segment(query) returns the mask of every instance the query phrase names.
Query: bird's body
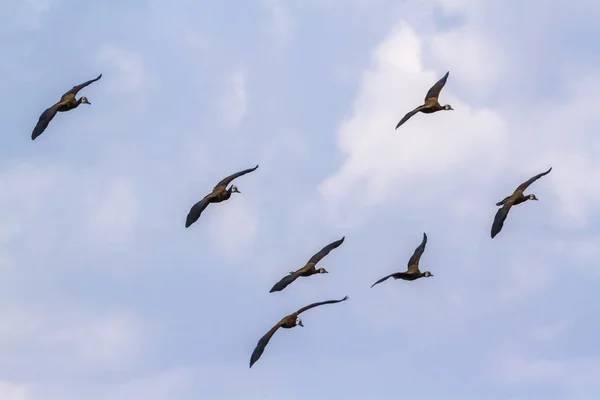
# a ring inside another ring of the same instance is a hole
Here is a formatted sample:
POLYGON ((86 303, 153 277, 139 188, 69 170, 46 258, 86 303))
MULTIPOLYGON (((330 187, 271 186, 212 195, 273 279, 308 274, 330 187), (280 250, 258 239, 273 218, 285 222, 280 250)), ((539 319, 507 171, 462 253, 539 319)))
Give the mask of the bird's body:
POLYGON ((299 315, 303 312, 315 307, 327 304, 333 304, 342 302, 348 299, 346 295, 343 299, 337 300, 330 300, 321 302, 313 303, 300 309, 297 311, 284 317, 259 340, 251 356, 250 363, 250 368, 261 356, 266 346, 275 332, 280 328, 289 329, 299 326, 304 327, 299 315))
POLYGON ((199 219, 202 213, 210 203, 219 203, 227 200, 231 197, 232 193, 241 193, 235 185, 228 188, 226 187, 230 182, 239 177, 257 169, 258 165, 255 167, 237 172, 223 179, 213 188, 212 192, 207 195, 201 200, 192 206, 186 218, 186 222, 185 227, 187 228, 199 219))
POLYGON ((551 171, 553 167, 551 167, 546 171, 536 175, 520 185, 515 190, 512 195, 506 197, 501 201, 496 203, 497 206, 502 206, 497 212, 494 219, 491 230, 491 238, 494 238, 501 230, 505 220, 512 206, 517 205, 529 200, 538 200, 536 196, 533 194, 524 195, 524 191, 534 182, 551 171))
POLYGON ((449 104, 443 106, 439 103, 438 98, 441 91, 444 86, 449 75, 449 70, 444 76, 429 89, 425 97, 424 103, 413 110, 409 112, 400 120, 395 129, 397 129, 409 119, 413 116, 419 112, 429 114, 444 110, 454 110, 449 104))
POLYGON ((384 277, 375 282, 370 288, 390 278, 406 280, 407 281, 413 281, 420 278, 425 277, 429 277, 434 276, 429 271, 421 272, 419 269, 419 262, 422 255, 425 249, 427 241, 427 236, 424 232, 422 242, 415 250, 413 254, 409 260, 408 265, 407 271, 394 273, 384 277))
POLYGON ((79 91, 85 87, 98 80, 102 77, 102 73, 96 78, 85 82, 79 85, 75 86, 70 90, 61 96, 61 100, 44 111, 39 118, 37 123, 32 132, 32 140, 34 140, 45 131, 52 119, 56 116, 57 112, 64 112, 72 110, 76 108, 81 104, 91 104, 85 96, 81 97, 77 100, 76 96, 79 91))
POLYGON ((310 258, 308 262, 300 269, 291 272, 274 285, 270 291, 271 292, 281 291, 299 277, 308 277, 316 274, 329 273, 323 268, 316 269, 316 264, 332 250, 338 247, 343 243, 345 236, 340 239, 331 243, 324 247, 310 258))

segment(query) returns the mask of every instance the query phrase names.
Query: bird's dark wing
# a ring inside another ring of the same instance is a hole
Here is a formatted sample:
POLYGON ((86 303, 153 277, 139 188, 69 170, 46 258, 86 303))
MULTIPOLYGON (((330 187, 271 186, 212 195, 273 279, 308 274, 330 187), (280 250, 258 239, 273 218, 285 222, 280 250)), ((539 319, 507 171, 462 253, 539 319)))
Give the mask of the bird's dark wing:
POLYGON ((491 237, 493 238, 501 231, 504 222, 508 214, 511 207, 512 207, 512 203, 505 203, 497 212, 494 219, 491 230, 491 237))
POLYGON ((449 70, 445 75, 432 86, 427 93, 425 97, 425 101, 426 103, 428 99, 433 98, 438 99, 440 93, 442 89, 446 83, 446 81, 449 75, 449 70))
POLYGON ((97 78, 90 80, 87 81, 79 85, 74 86, 73 88, 64 94, 61 98, 61 100, 70 95, 75 95, 82 89, 94 82, 99 80, 102 76, 102 74, 100 74, 97 78))
POLYGON ((282 290, 294 281, 300 276, 297 272, 293 272, 287 275, 275 284, 270 291, 270 293, 277 291, 281 291, 282 290))
POLYGON ((345 238, 345 236, 340 239, 329 244, 324 247, 310 258, 307 264, 316 264, 324 257, 329 254, 330 251, 340 246, 343 242, 345 238))
POLYGON ((413 116, 420 111, 425 108, 425 105, 422 105, 409 112, 400 120, 395 129, 397 129, 413 116))
POLYGON ((398 279, 402 276, 406 275, 406 273, 402 272, 397 272, 399 273, 394 273, 384 277, 375 282, 371 287, 371 288, 380 283, 392 277, 394 277, 398 279))
POLYGON ((552 170, 551 166, 547 171, 538 174, 534 176, 525 182, 520 185, 519 186, 516 190, 517 191, 523 191, 530 185, 538 179, 547 174, 552 170))
POLYGON ((346 296, 342 299, 338 300, 330 300, 311 304, 300 309, 296 312, 296 316, 302 313, 303 312, 315 307, 327 304, 332 304, 342 302, 348 299, 350 297, 346 296))
POLYGON ((59 102, 44 111, 39 118, 37 123, 32 132, 31 138, 34 140, 40 135, 41 135, 48 126, 50 122, 56 115, 60 106, 60 102, 59 102))
POLYGON ((427 236, 425 232, 421 243, 415 250, 408 262, 408 268, 410 269, 411 266, 417 266, 417 270, 418 268, 419 262, 422 255, 425 249, 425 248, 427 241, 427 236))
POLYGON ((256 167, 248 169, 243 170, 235 173, 221 180, 215 187, 215 189, 218 187, 223 186, 227 186, 230 182, 239 177, 255 170, 260 166, 256 164, 256 167))
POLYGON ((210 204, 212 197, 212 193, 203 198, 203 199, 192 206, 186 218, 186 222, 185 227, 187 228, 197 221, 200 217, 205 208, 210 204))
POLYGON ((250 363, 250 369, 254 363, 260 358, 266 346, 273 335, 281 326, 281 320, 263 336, 258 342, 251 356, 250 363))

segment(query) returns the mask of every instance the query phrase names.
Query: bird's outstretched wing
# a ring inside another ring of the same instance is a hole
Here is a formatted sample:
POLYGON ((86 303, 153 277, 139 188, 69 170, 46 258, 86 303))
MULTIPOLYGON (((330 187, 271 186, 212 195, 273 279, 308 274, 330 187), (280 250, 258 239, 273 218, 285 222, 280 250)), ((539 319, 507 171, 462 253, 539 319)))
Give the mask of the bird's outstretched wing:
POLYGON ((397 129, 407 121, 413 116, 421 110, 425 108, 425 107, 426 106, 422 105, 409 112, 399 121, 395 129, 397 129))
POLYGON ((433 98, 438 99, 440 93, 442 89, 446 83, 446 81, 449 75, 449 70, 445 75, 432 86, 428 91, 425 97, 425 101, 426 103, 428 99, 433 98))
POLYGON ((293 272, 287 275, 279 281, 271 288, 270 293, 277 291, 281 291, 299 277, 299 275, 297 272, 293 272))
POLYGON ((518 188, 514 191, 523 191, 530 185, 537 180, 543 176, 548 174, 552 170, 552 166, 546 171, 538 174, 534 176, 525 182, 518 186, 518 188))
POLYGON ((214 188, 216 189, 217 187, 224 186, 226 187, 230 182, 239 177, 255 170, 260 166, 258 165, 257 164, 254 168, 246 169, 235 173, 221 180, 214 188))
POLYGON ((420 259, 425 249, 425 248, 427 241, 427 236, 425 232, 421 243, 415 250, 408 262, 408 268, 410 269, 411 266, 415 266, 416 265, 418 269, 418 267, 420 259))
POLYGON ((507 216, 512 205, 511 203, 505 203, 502 207, 498 209, 493 222, 491 230, 491 238, 493 238, 501 231, 504 222, 507 216))
POLYGON ((343 242, 345 238, 345 236, 340 239, 329 244, 324 247, 310 258, 307 264, 315 264, 315 265, 324 257, 329 254, 330 251, 340 246, 343 242))
POLYGON ((186 222, 185 227, 187 228, 197 221, 200 218, 201 214, 210 203, 212 197, 212 193, 211 193, 195 204, 191 208, 186 218, 186 222))
POLYGON ((258 342, 251 356, 250 363, 250 369, 254 363, 260 358, 263 353, 266 346, 273 335, 281 326, 281 321, 280 321, 264 335, 261 338, 258 342))
POLYGON ((89 80, 79 85, 74 86, 72 89, 62 95, 61 100, 62 100, 66 97, 72 95, 77 95, 78 92, 82 89, 94 82, 98 81, 102 76, 102 74, 100 74, 97 78, 89 80))
POLYGON ((59 102, 44 111, 39 118, 37 123, 32 132, 31 138, 34 140, 45 131, 48 126, 50 122, 56 115, 60 106, 60 102, 59 102))
POLYGON ((407 278, 411 276, 412 275, 407 272, 395 272, 395 273, 385 276, 370 286, 372 287, 390 278, 398 279, 402 279, 407 278))
POLYGON ((306 306, 298 310, 295 314, 298 315, 305 311, 306 311, 312 308, 327 304, 332 304, 342 302, 350 298, 346 295, 343 299, 337 300, 330 300, 321 302, 317 302, 306 306))

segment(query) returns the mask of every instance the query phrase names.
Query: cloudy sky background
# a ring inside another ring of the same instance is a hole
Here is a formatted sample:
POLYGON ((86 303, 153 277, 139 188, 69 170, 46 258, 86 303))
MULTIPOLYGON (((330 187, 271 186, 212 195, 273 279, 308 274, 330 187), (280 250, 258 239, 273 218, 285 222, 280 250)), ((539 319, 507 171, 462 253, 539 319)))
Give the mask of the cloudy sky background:
POLYGON ((600 174, 598 123, 600 3, 592 0, 522 1, 447 0, 443 1, 343 0, 269 1, 131 1, 1 0, 0 28, 2 140, 0 148, 0 400, 345 399, 468 399, 513 400, 596 399, 600 394, 599 258, 600 174), (200 221, 187 230, 183 226, 188 209, 226 175, 259 164, 258 170, 235 181, 242 193, 226 203, 209 206, 200 221), (59 115, 34 143, 29 136, 41 112, 74 85, 101 74, 103 78, 81 92, 93 105, 59 115), (277 332, 260 360, 248 370, 249 357, 258 339, 283 316, 311 302, 344 297, 351 300, 305 313, 305 327, 277 332), (529 188, 541 201, 513 208, 501 233, 492 241, 488 235, 498 202, 527 178, 552 166, 553 171, 529 188), (331 274, 298 280, 281 293, 269 294, 270 287, 289 271, 300 267, 322 246, 345 235, 347 240, 321 262, 331 274), (405 112, 420 104, 428 88, 449 69, 451 74, 439 100, 452 105, 456 111, 416 116, 395 132, 395 125, 405 112), (370 289, 378 278, 403 269, 425 231, 430 238, 420 264, 436 276, 414 282, 390 281, 370 289))

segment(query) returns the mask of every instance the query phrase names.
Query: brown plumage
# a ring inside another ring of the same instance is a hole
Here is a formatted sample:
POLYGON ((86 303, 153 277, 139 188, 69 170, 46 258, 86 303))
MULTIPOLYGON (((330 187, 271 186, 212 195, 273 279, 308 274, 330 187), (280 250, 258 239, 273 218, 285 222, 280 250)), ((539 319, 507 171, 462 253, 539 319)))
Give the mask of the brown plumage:
POLYGON ((528 200, 538 200, 536 196, 533 194, 524 195, 524 190, 534 182, 551 171, 553 167, 550 167, 547 171, 537 174, 517 187, 513 193, 513 194, 496 203, 497 206, 502 206, 497 212, 494 219, 491 230, 491 238, 494 238, 501 230, 505 220, 512 206, 520 204, 528 200))
POLYGON ((235 185, 227 188, 228 183, 241 176, 251 172, 257 169, 260 165, 256 165, 254 168, 246 169, 235 173, 223 179, 213 188, 212 192, 207 195, 201 200, 192 206, 187 216, 185 227, 187 228, 190 226, 200 218, 201 214, 210 203, 219 203, 228 200, 231 196, 232 193, 241 193, 235 185))
POLYGON ((315 269, 316 264, 332 250, 338 247, 343 243, 345 236, 340 239, 331 243, 324 247, 318 252, 311 257, 304 267, 290 273, 274 285, 270 291, 270 293, 282 290, 294 281, 300 276, 307 277, 316 274, 329 273, 323 268, 315 269))
POLYGON ((103 74, 101 74, 96 78, 85 82, 79 85, 75 86, 61 97, 60 101, 47 109, 41 114, 37 123, 32 132, 32 140, 34 140, 40 135, 41 135, 58 112, 65 112, 76 108, 81 104, 85 104, 92 105, 85 96, 76 99, 77 93, 82 89, 101 78, 103 74))
POLYGON ((441 91, 444 86, 449 75, 449 70, 443 77, 430 88, 425 97, 424 104, 419 106, 413 110, 409 112, 400 120, 395 129, 397 129, 409 119, 417 113, 420 112, 428 114, 443 110, 454 110, 449 104, 443 106, 438 102, 438 98, 441 91))
POLYGON ((415 250, 408 263, 408 268, 406 272, 400 272, 388 275, 382 278, 373 284, 371 288, 376 285, 386 280, 391 277, 395 279, 401 279, 411 281, 418 279, 422 277, 430 277, 434 275, 429 272, 430 271, 420 272, 419 267, 419 262, 422 255, 425 249, 427 241, 427 236, 424 232, 422 242, 415 250))
POLYGON ((346 295, 342 300, 331 300, 314 303, 304 307, 293 313, 285 317, 266 333, 258 342, 251 356, 250 363, 250 368, 261 356, 266 346, 273 335, 280 327, 282 328, 289 329, 298 325, 303 327, 302 320, 298 317, 301 313, 315 307, 327 304, 332 304, 342 302, 348 299, 346 295))

